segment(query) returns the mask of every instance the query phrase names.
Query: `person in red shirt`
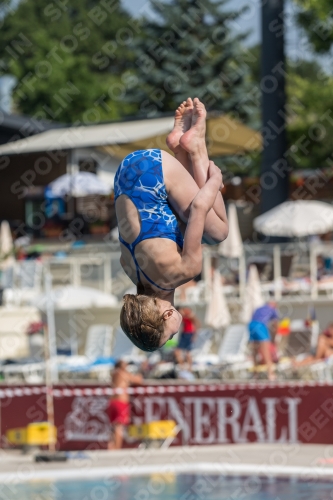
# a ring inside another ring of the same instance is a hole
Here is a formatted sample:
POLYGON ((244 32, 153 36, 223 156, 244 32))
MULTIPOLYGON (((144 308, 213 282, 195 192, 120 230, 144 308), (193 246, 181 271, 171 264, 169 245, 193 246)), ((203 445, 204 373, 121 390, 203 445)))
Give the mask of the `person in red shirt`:
POLYGON ((184 364, 184 352, 185 354, 185 362, 187 362, 190 368, 192 364, 192 359, 190 351, 192 350, 194 340, 195 340, 197 328, 201 325, 198 319, 190 308, 185 307, 178 309, 183 318, 182 321, 182 327, 179 342, 176 350, 175 351, 175 357, 178 364, 184 364))

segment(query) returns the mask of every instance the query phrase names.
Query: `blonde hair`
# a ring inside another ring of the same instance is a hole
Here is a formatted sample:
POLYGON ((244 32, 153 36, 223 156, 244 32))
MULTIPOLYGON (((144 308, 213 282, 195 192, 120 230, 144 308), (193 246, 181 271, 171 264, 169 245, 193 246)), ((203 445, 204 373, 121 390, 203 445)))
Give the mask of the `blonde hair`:
POLYGON ((157 298, 150 289, 146 289, 140 284, 138 287, 138 291, 137 295, 127 294, 123 297, 124 303, 120 313, 120 324, 122 329, 127 336, 136 346, 145 351, 153 351, 159 348, 164 329, 164 320, 157 303, 157 298))

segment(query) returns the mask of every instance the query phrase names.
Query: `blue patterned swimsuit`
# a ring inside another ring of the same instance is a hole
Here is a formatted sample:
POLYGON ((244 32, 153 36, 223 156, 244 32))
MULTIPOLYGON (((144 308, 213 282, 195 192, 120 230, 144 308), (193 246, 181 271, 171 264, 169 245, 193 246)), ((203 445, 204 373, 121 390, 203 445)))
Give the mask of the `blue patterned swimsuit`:
POLYGON ((179 247, 183 249, 183 237, 179 228, 177 220, 169 205, 163 174, 161 150, 154 149, 136 151, 126 156, 120 165, 116 173, 114 185, 115 197, 115 202, 120 195, 124 194, 128 196, 137 208, 141 221, 141 229, 139 234, 133 243, 129 244, 119 235, 119 240, 130 251, 136 267, 136 271, 138 282, 140 282, 140 272, 144 275, 147 280, 158 288, 164 290, 174 290, 161 287, 152 281, 140 267, 135 256, 135 247, 143 240, 155 238, 166 238, 176 242, 179 247))

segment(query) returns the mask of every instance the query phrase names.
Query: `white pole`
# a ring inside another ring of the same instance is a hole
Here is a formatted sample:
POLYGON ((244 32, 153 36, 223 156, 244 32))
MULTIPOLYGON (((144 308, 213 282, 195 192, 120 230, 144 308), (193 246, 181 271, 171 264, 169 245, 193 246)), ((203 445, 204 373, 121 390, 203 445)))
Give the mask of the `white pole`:
POLYGON ((51 295, 52 289, 52 277, 50 273, 46 273, 44 279, 45 289, 45 293, 48 298, 46 305, 47 329, 48 357, 46 365, 50 365, 50 378, 52 383, 58 382, 58 373, 56 363, 56 333, 54 311, 54 305, 53 300, 51 295))
POLYGON ((273 255, 274 277, 274 296, 276 300, 280 300, 281 298, 281 250, 279 245, 274 245, 273 251, 273 255))
POLYGON ((73 286, 77 286, 75 287, 81 286, 81 263, 79 260, 75 259, 74 258, 71 262, 73 271, 72 273, 73 281, 73 286))
POLYGON ((74 327, 73 327, 75 315, 75 309, 74 312, 71 309, 68 314, 69 331, 70 335, 70 345, 71 355, 77 355, 78 353, 78 343, 77 334, 74 327))
POLYGON ((317 279, 317 254, 315 245, 310 245, 310 274, 311 280, 310 278, 311 286, 311 298, 315 300, 318 296, 317 279))
POLYGON ((104 258, 104 292, 110 294, 112 293, 112 289, 111 270, 112 272, 111 265, 111 256, 112 255, 106 254, 104 258))
POLYGON ((44 278, 45 288, 45 293, 48 298, 47 303, 47 308, 46 312, 47 316, 47 325, 45 333, 45 368, 46 390, 47 421, 50 425, 49 444, 49 452, 55 452, 55 443, 53 439, 54 417, 53 385, 53 383, 58 381, 58 375, 56 363, 56 342, 55 329, 54 306, 51 294, 52 288, 52 274, 46 273, 44 278))
POLYGON ((0 396, 0 450, 2 447, 2 422, 1 417, 3 416, 1 415, 2 409, 2 399, 0 396))
POLYGON ((245 295, 246 283, 246 263, 245 252, 243 248, 243 252, 239 259, 239 295, 241 299, 243 299, 245 295))

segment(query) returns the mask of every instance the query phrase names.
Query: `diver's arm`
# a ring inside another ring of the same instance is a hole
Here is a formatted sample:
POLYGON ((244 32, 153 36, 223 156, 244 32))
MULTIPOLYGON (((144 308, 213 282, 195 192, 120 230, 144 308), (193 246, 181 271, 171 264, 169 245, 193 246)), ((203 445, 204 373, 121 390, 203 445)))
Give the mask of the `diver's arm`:
POLYGON ((216 196, 220 188, 222 181, 222 175, 220 170, 211 160, 209 168, 209 178, 206 183, 199 191, 193 200, 191 205, 189 217, 185 233, 183 250, 182 255, 182 268, 186 276, 196 276, 202 271, 202 251, 201 242, 208 212, 210 211, 215 201, 216 196))

